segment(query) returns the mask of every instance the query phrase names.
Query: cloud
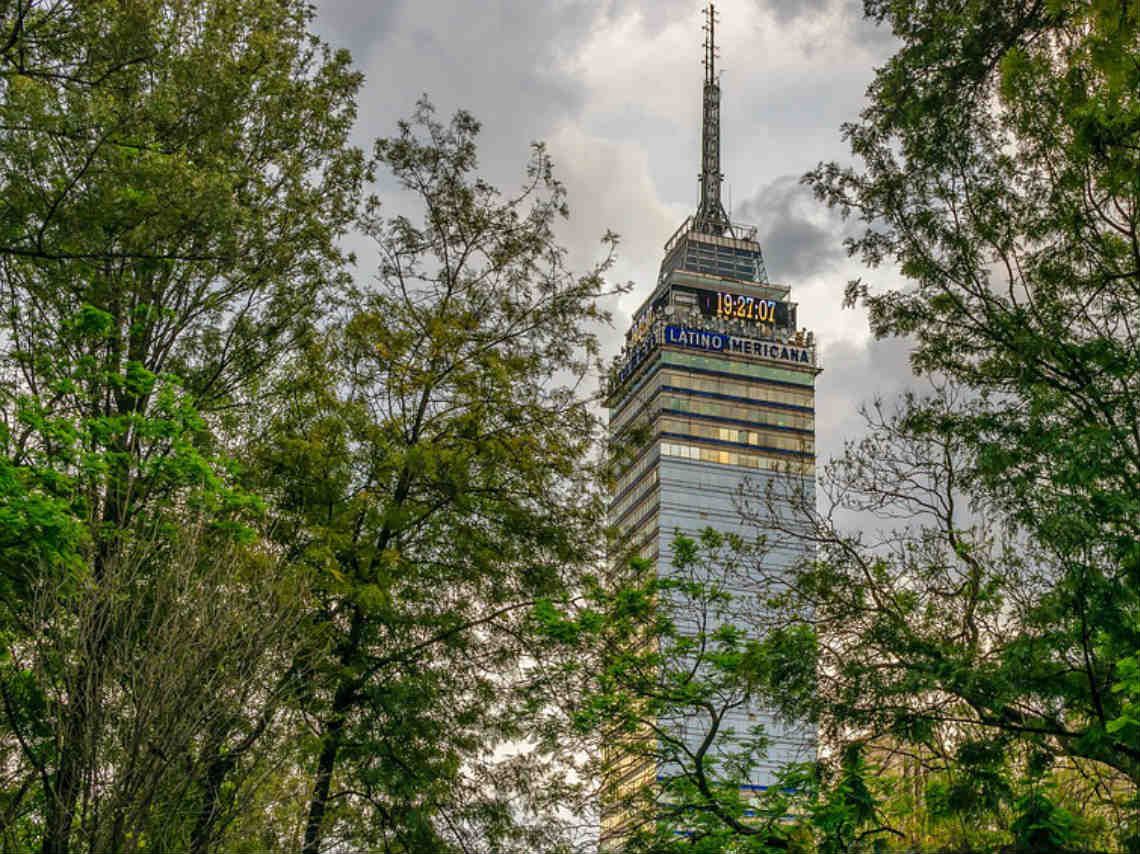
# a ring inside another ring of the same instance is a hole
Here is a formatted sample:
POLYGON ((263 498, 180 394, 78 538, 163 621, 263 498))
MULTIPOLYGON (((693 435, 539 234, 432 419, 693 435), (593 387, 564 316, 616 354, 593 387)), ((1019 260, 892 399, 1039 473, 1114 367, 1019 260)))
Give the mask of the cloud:
POLYGON ((608 228, 620 235, 617 261, 609 276, 612 282, 634 282, 634 290, 608 306, 615 312, 614 328, 605 335, 606 355, 617 353, 633 312, 648 295, 655 280, 664 242, 689 211, 667 203, 658 196, 645 148, 632 141, 608 139, 588 133, 576 123, 566 122, 554 129, 549 138, 549 150, 555 163, 556 174, 566 187, 571 211, 570 220, 559 227, 559 236, 570 249, 568 260, 572 268, 582 270, 597 262, 601 247, 598 241, 608 228))
POLYGON ((805 39, 801 44, 810 53, 833 48, 836 42, 853 42, 884 57, 895 45, 896 41, 889 27, 876 24, 864 15, 864 0, 758 0, 757 5, 760 10, 770 16, 781 29, 799 25, 802 29, 806 25, 818 32, 820 26, 831 31, 832 37, 830 46, 825 40, 814 38, 805 39))
POLYGON ((335 49, 346 48, 350 51, 357 66, 361 67, 375 51, 379 50, 393 30, 394 22, 402 4, 397 0, 376 4, 365 9, 359 0, 321 0, 315 22, 317 32, 335 49))
POLYGON ((842 453, 844 441, 864 433, 864 423, 858 408, 877 399, 890 400, 907 390, 923 388, 925 381, 913 376, 908 359, 914 346, 906 339, 892 337, 881 339, 869 338, 861 342, 837 340, 825 344, 819 356, 823 371, 816 383, 817 402, 816 423, 817 452, 821 461, 842 453))
MULTIPOLYGON (((490 4, 453 3, 446 0, 419 0, 386 7, 376 41, 354 52, 367 81, 359 99, 358 143, 366 146, 373 137, 391 135, 397 120, 410 114, 421 94, 428 93, 442 117, 464 108, 482 122, 481 169, 493 183, 504 185, 516 178, 517 164, 526 158, 530 141, 545 138, 553 126, 582 109, 585 86, 564 70, 564 58, 588 35, 597 14, 596 4, 583 2, 537 4, 523 0, 505 0, 490 4)), ((371 28, 372 5, 358 3, 355 12, 345 0, 321 8, 317 23, 331 33, 371 28)), ((350 34, 347 42, 355 48, 360 39, 350 34)))
POLYGON ((847 258, 842 242, 851 232, 851 228, 837 213, 815 199, 811 189, 801 183, 797 175, 783 175, 763 187, 751 198, 736 206, 732 217, 758 226, 758 239, 764 251, 769 274, 774 281, 792 282, 834 270, 847 258))
POLYGON ((820 14, 834 4, 828 0, 765 0, 761 6, 775 15, 780 22, 787 23, 801 17, 808 17, 820 14))

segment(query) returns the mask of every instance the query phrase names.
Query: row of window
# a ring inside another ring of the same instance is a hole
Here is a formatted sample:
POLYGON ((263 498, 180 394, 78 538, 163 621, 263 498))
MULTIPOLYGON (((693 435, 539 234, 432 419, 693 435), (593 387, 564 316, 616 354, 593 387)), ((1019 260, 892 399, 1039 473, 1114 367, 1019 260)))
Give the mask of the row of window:
POLYGON ((787 459, 780 459, 744 452, 717 449, 680 443, 671 441, 663 441, 661 445, 661 452, 663 456, 727 465, 740 466, 774 472, 787 472, 799 474, 811 474, 814 470, 814 463, 810 461, 787 459))
POLYGON ((610 410, 610 429, 611 433, 623 427, 632 420, 645 413, 657 390, 660 382, 660 374, 655 375, 651 372, 639 380, 636 386, 630 386, 635 390, 625 396, 618 405, 610 410))
POLYGON ((638 551, 642 550, 648 543, 655 543, 657 536, 658 516, 655 498, 654 503, 654 509, 639 519, 630 527, 622 530, 627 542, 633 544, 638 551))
POLYGON ((619 496, 634 484, 654 466, 657 458, 656 453, 648 452, 643 455, 620 475, 613 488, 613 496, 619 496))
POLYGON ((685 266, 690 269, 696 268, 700 272, 707 272, 713 275, 724 274, 731 278, 753 279, 757 268, 758 253, 730 249, 726 247, 706 246, 690 242, 685 257, 685 266))
MULTIPOLYGON (((753 404, 724 402, 697 397, 666 394, 658 401, 651 405, 641 404, 624 408, 619 418, 611 422, 611 432, 619 431, 638 418, 644 423, 657 415, 661 407, 707 416, 763 423, 804 430, 814 430, 814 415, 806 412, 795 412, 773 407, 759 407, 753 404)), ((754 391, 769 397, 782 399, 774 401, 757 400, 758 404, 774 402, 780 403, 809 400, 803 393, 796 390, 774 387, 753 387, 754 391)), ((715 378, 688 378, 688 385, 718 383, 715 378)), ((673 387, 678 387, 677 375, 670 375, 668 379, 673 387)))
POLYGON ((814 453, 814 441, 808 436, 734 427, 719 426, 695 420, 672 417, 665 417, 662 421, 662 432, 687 434, 695 438, 704 438, 805 453, 814 453))
MULTIPOLYGON (((665 416, 660 427, 666 432, 683 433, 698 437, 804 453, 814 453, 813 437, 778 432, 701 423, 697 421, 665 416)), ((770 420, 783 420, 790 426, 801 426, 806 429, 813 425, 812 416, 805 414, 777 412, 769 409, 757 414, 746 407, 702 401, 689 397, 671 396, 665 399, 672 408, 695 410, 703 414, 718 415, 739 412, 770 420)), ((645 485, 657 483, 656 463, 658 454, 649 451, 623 472, 614 484, 613 495, 628 499, 623 493, 632 492, 632 488, 645 478, 645 485)), ((622 505, 611 508, 611 518, 615 519, 623 513, 629 502, 623 501, 622 505)), ((743 463, 752 467, 770 468, 757 464, 743 463)), ((712 453, 722 454, 727 452, 709 450, 712 453)))
POLYGON ((685 396, 671 395, 664 398, 664 406, 669 409, 717 417, 753 421, 800 429, 814 430, 814 418, 812 414, 792 412, 767 408, 758 410, 755 406, 726 403, 685 396))
POLYGON ((730 361, 722 357, 712 357, 666 350, 663 354, 663 360, 669 364, 722 372, 728 370, 733 373, 748 377, 786 382, 811 388, 814 384, 814 371, 775 367, 771 363, 737 360, 730 361))
POLYGON ((645 424, 656 412, 659 407, 653 404, 647 404, 643 401, 638 401, 637 405, 631 405, 623 408, 620 415, 611 418, 609 429, 611 436, 625 429, 633 423, 645 424))
POLYGON ((636 489, 631 489, 623 498, 610 508, 610 519, 616 524, 620 524, 635 503, 640 504, 645 500, 647 491, 652 493, 652 500, 657 501, 655 485, 658 479, 658 472, 656 467, 647 477, 643 484, 639 484, 636 489))
POLYGON ((769 402, 808 407, 813 407, 814 393, 811 389, 798 389, 771 386, 745 380, 739 381, 722 377, 713 377, 690 374, 677 371, 665 371, 663 375, 663 382, 675 388, 688 389, 737 397, 763 402, 769 402))
MULTIPOLYGON (((806 372, 726 359, 664 350, 662 354, 662 364, 713 371, 721 375, 728 373, 736 376, 693 376, 686 372, 691 379, 683 382, 676 381, 677 372, 662 371, 657 381, 686 388, 743 397, 754 400, 812 407, 814 398, 812 374, 806 372), (765 380, 791 383, 801 388, 761 385, 749 380, 765 380)), ((611 412, 611 428, 620 427, 645 410, 645 401, 651 394, 653 381, 642 378, 636 391, 622 400, 611 412)))
MULTIPOLYGON (((702 438, 751 445, 759 448, 774 448, 802 454, 814 453, 814 443, 809 437, 683 421, 666 417, 662 422, 663 430, 670 433, 686 434, 696 439, 702 438)), ((634 505, 657 500, 654 488, 658 482, 659 474, 656 467, 657 455, 649 453, 618 481, 614 494, 617 500, 610 508, 609 517, 616 524, 629 514, 634 505)), ((669 455, 693 459, 772 470, 782 470, 781 466, 752 461, 758 459, 745 452, 745 462, 734 461, 739 452, 686 446, 694 449, 687 454, 675 453, 669 455), (708 451, 704 456, 692 456, 699 451, 708 451)))
POLYGON ((755 264, 734 264, 728 261, 694 258, 691 253, 686 260, 685 265, 686 269, 712 276, 749 281, 755 281, 755 264))

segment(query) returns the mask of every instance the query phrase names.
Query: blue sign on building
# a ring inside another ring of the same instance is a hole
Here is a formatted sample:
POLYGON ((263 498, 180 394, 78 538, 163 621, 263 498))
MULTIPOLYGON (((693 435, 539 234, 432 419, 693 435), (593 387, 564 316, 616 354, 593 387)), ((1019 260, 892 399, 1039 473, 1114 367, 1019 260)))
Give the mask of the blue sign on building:
POLYGON ((670 324, 665 327, 665 344, 721 353, 728 353, 759 356, 763 358, 800 364, 811 364, 811 357, 809 349, 789 345, 774 341, 765 341, 735 336, 707 330, 693 329, 670 324))

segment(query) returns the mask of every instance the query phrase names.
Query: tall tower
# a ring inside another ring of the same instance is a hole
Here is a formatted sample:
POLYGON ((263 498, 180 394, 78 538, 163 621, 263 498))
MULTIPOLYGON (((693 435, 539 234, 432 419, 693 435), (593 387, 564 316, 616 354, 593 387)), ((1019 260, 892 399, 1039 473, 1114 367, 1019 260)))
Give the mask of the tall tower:
MULTIPOLYGON (((671 571, 671 543, 677 531, 692 537, 707 527, 752 538, 769 532, 741 522, 736 499, 746 479, 757 490, 786 495, 790 476, 814 494, 814 381, 819 372, 813 334, 797 327, 798 306, 791 298, 790 286, 769 282, 755 228, 731 222, 721 201, 719 86, 716 74, 715 11, 711 3, 706 9, 700 190, 698 209, 667 241, 655 287, 636 312, 606 393, 611 438, 634 435, 640 443, 616 482, 609 515, 627 542, 664 575, 671 571)), ((763 788, 774 782, 776 770, 787 762, 814 759, 814 735, 755 706, 733 709, 721 723, 741 734, 761 723, 770 739, 767 762, 752 771, 747 788, 763 788)), ((769 575, 808 556, 808 546, 792 538, 772 537, 781 543, 766 554, 763 571, 769 575)), ((705 735, 698 721, 683 724, 685 742, 698 746, 705 735)), ((669 773, 668 768, 630 768, 641 782, 669 773)), ((625 820, 612 814, 604 822, 604 832, 614 832, 625 820)))

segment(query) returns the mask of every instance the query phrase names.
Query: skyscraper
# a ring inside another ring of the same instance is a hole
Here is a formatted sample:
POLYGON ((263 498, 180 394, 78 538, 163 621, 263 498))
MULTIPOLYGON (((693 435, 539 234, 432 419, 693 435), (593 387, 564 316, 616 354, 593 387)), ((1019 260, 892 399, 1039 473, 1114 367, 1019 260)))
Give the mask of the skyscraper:
MULTIPOLYGON (((814 383, 818 370, 813 335, 798 327, 798 305, 792 300, 790 286, 769 282, 755 228, 731 222, 721 201, 719 85, 715 70, 715 13, 711 3, 707 9, 704 67, 702 144, 699 205, 667 241, 655 287, 636 312, 607 394, 611 437, 620 437, 635 423, 643 445, 635 449, 616 483, 609 513, 625 539, 662 574, 671 572, 671 542, 676 531, 692 536, 706 527, 753 537, 767 532, 742 523, 735 498, 742 484, 750 480, 753 491, 783 493, 790 472, 810 496, 814 486, 814 383)), ((752 706, 731 711, 722 725, 744 732, 760 721, 771 739, 767 764, 755 770, 746 785, 760 788, 772 783, 777 766, 814 757, 812 734, 752 706)), ((767 573, 807 556, 807 546, 783 536, 765 558, 767 573)), ((684 736, 696 745, 704 735, 698 727, 684 736)), ((644 779, 653 769, 630 769, 644 779)))

